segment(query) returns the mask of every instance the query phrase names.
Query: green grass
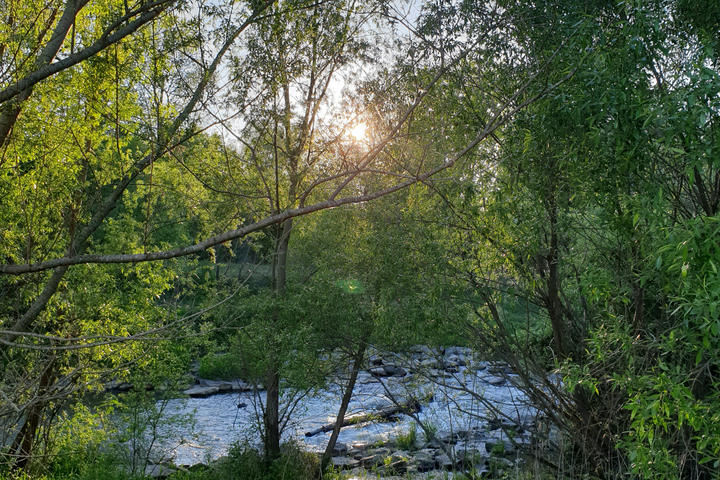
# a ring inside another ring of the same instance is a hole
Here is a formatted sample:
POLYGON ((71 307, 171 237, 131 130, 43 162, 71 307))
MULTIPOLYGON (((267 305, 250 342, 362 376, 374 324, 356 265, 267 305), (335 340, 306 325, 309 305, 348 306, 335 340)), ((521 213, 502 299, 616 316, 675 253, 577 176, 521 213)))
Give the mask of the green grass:
POLYGON ((401 450, 410 451, 416 449, 417 436, 417 432, 416 425, 412 424, 410 428, 406 433, 400 434, 397 437, 397 445, 401 450))

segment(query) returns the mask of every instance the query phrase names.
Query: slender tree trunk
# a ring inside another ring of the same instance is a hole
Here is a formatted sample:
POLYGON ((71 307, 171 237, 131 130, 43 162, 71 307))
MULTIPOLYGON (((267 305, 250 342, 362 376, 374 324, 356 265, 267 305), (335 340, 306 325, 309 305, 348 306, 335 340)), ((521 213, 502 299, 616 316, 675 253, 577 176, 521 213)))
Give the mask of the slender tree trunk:
POLYGON ((550 224, 550 247, 547 256, 548 270, 546 305, 551 323, 555 353, 561 361, 567 357, 567 346, 565 336, 565 326, 563 322, 562 307, 559 293, 560 283, 558 266, 559 268, 558 230, 558 212, 556 186, 551 179, 551 186, 548 201, 548 209, 550 224))
MULTIPOLYGON (((279 406, 279 375, 274 361, 269 361, 266 379, 266 395, 267 393, 266 407, 264 413, 265 439, 265 455, 268 461, 274 460, 280 456, 279 406)), ((274 360, 275 356, 271 354, 274 360)))
POLYGON ((289 241, 293 224, 293 220, 291 219, 284 222, 282 229, 282 235, 280 239, 277 254, 276 289, 278 296, 282 297, 285 295, 285 291, 287 276, 287 258, 289 245, 289 241))
MULTIPOLYGON (((280 430, 279 399, 280 394, 279 387, 279 367, 276 352, 268 351, 268 365, 266 375, 266 405, 264 413, 265 441, 265 454, 268 461, 278 458, 280 454, 280 440, 281 434, 280 430)), ((287 259, 289 240, 293 224, 292 219, 285 222, 282 226, 281 235, 277 243, 275 269, 275 291, 278 299, 282 299, 285 295, 287 268, 287 259)), ((275 322, 278 321, 276 312, 275 322)), ((275 347, 271 346, 270 351, 275 347)))
POLYGON ((335 425, 328 443, 323 455, 322 462, 322 468, 324 469, 330 461, 334 449, 340 432, 343 425, 346 412, 353 393, 359 371, 362 365, 366 348, 366 344, 364 341, 359 347, 359 349, 353 357, 353 365, 349 380, 348 380, 337 416, 335 425))

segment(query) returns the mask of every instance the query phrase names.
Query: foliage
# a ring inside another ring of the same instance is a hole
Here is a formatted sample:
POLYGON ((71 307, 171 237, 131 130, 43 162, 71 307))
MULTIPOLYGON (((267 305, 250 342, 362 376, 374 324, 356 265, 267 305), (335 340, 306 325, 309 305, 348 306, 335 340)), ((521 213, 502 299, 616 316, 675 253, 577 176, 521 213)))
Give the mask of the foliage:
POLYGON ((242 377, 245 373, 240 366, 242 361, 238 355, 232 354, 224 354, 220 355, 210 355, 203 357, 200 361, 200 366, 197 374, 202 378, 209 379, 231 380, 242 377))
MULTIPOLYGON (((476 306, 477 321, 470 325, 478 345, 487 348, 564 400, 546 405, 547 413, 570 420, 557 422, 572 444, 563 458, 548 458, 560 468, 613 478, 629 473, 640 478, 715 478, 719 441, 713 412, 717 411, 716 305, 717 220, 718 167, 716 157, 718 70, 713 35, 686 33, 687 22, 702 30, 715 19, 714 7, 706 5, 707 20, 687 16, 687 2, 546 3, 568 21, 573 43, 583 48, 562 50, 555 59, 575 75, 517 117, 513 124, 498 134, 497 147, 480 152, 473 180, 443 189, 449 204, 439 210, 451 215, 455 235, 450 237, 457 254, 454 264, 467 276, 473 289, 466 301, 476 306), (564 385, 543 380, 550 368, 559 368, 564 385), (528 316, 524 326, 511 306, 523 306, 528 316), (679 15, 668 19, 668 8, 679 15), (595 21, 583 24, 589 14, 595 21)), ((524 10, 520 3, 506 3, 527 24, 519 32, 550 53, 558 43, 544 36, 547 16, 524 10)), ((543 392, 525 388, 542 405, 543 392)))
POLYGON ((305 451, 296 444, 292 443, 285 443, 280 457, 269 462, 256 450, 246 444, 236 443, 230 448, 227 459, 218 468, 218 472, 221 478, 244 480, 272 480, 280 478, 291 480, 310 480, 316 478, 320 466, 318 456, 305 451))
POLYGON ((170 396, 158 400, 150 393, 136 390, 128 393, 116 410, 114 419, 117 431, 110 439, 112 445, 116 445, 117 455, 121 466, 128 469, 131 474, 136 475, 140 472, 144 472, 146 466, 152 463, 159 464, 170 460, 172 452, 177 445, 167 443, 176 440, 184 443, 185 439, 175 440, 173 428, 178 427, 186 429, 193 426, 194 422, 192 413, 177 414, 168 414, 170 396))
MULTIPOLYGON (((386 2, 142 2, 0 2, 9 12, 0 27, 0 162, 0 394, 0 443, 19 457, 14 466, 53 476, 111 476, 112 454, 102 451, 101 413, 77 407, 72 420, 61 414, 66 405, 111 379, 163 385, 180 379, 192 358, 202 355, 201 376, 242 378, 268 387, 268 402, 320 387, 341 362, 327 352, 337 349, 360 359, 368 345, 397 351, 416 343, 469 344, 493 358, 506 359, 527 381, 523 387, 569 440, 568 450, 544 460, 578 477, 713 478, 720 467, 719 298, 720 129, 719 10, 712 0, 557 1, 424 1, 413 36, 387 48, 392 38, 369 34, 369 21, 383 34, 387 25, 375 14, 390 11, 386 2), (368 125, 368 138, 350 140, 345 131, 360 120, 368 125), (347 90, 337 102, 330 86, 341 79, 347 90), (32 462, 33 448, 54 460, 32 462), (309 219, 292 217, 320 209, 325 211, 309 219), (456 174, 442 179, 437 174, 452 166, 456 174), (17 81, 33 81, 12 93, 17 81)), ((135 472, 149 460, 163 421, 162 403, 137 390, 115 411, 128 425, 106 434, 136 443, 127 460, 135 472)), ((237 446, 230 460, 261 479, 284 474, 303 478, 313 464, 293 447, 277 459, 237 446)), ((279 450, 280 417, 265 409, 266 450, 279 450)))

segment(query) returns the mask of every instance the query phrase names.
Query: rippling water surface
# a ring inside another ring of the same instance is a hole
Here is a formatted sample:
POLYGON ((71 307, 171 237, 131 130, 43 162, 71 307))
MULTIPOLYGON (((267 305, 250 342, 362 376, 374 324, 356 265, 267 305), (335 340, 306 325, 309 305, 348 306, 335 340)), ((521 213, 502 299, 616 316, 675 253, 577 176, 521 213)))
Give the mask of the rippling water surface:
MULTIPOLYGON (((489 385, 490 375, 461 368, 460 373, 444 381, 449 387, 425 380, 414 380, 412 375, 401 379, 394 377, 383 379, 384 386, 364 371, 359 377, 347 415, 368 413, 392 404, 387 392, 398 398, 406 398, 413 392, 417 398, 427 398, 432 394, 432 400, 423 404, 419 417, 423 422, 428 422, 439 431, 451 431, 466 430, 482 424, 487 415, 487 406, 475 397, 451 387, 458 387, 461 380, 470 389, 511 417, 525 416, 531 413, 521 392, 507 382, 499 386, 489 385)), ((167 446, 171 449, 176 465, 193 464, 207 461, 225 454, 232 443, 245 440, 252 445, 259 444, 260 439, 256 426, 260 408, 257 402, 266 399, 263 391, 254 399, 252 392, 222 394, 200 399, 172 399, 165 409, 170 414, 192 414, 195 421, 194 433, 188 428, 173 427, 172 431, 163 433, 171 437, 167 446), (237 408, 239 403, 245 403, 247 407, 237 408)), ((282 440, 295 439, 314 451, 324 450, 331 433, 323 433, 307 438, 304 433, 333 422, 339 408, 342 393, 339 387, 332 387, 327 390, 304 398, 298 403, 282 440)), ((341 431, 338 441, 350 445, 361 443, 375 443, 408 431, 414 421, 406 415, 400 415, 397 422, 377 422, 345 427, 341 431)), ((418 427, 418 437, 423 435, 418 427)))

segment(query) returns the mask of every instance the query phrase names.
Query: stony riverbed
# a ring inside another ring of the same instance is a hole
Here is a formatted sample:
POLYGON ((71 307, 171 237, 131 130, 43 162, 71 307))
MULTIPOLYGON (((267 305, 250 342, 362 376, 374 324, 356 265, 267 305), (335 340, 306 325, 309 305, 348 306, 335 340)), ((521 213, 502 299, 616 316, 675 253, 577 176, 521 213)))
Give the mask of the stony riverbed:
MULTIPOLYGON (((517 377, 506 365, 478 360, 469 349, 450 347, 442 350, 417 347, 405 354, 373 354, 365 371, 360 372, 347 416, 371 413, 409 399, 421 399, 421 409, 414 415, 436 437, 432 440, 412 418, 404 414, 395 415, 389 421, 371 422, 348 426, 342 429, 333 461, 337 467, 358 473, 367 471, 392 474, 473 468, 477 471, 510 466, 519 461, 516 446, 529 443, 537 422, 534 409, 527 405, 525 395, 516 387, 517 377), (407 446, 407 436, 414 424, 417 432, 415 445, 407 446)), ((169 460, 180 466, 206 463, 225 455, 231 443, 239 441, 258 446, 260 439, 257 428, 259 405, 264 399, 264 391, 254 392, 240 381, 224 382, 197 379, 196 385, 186 391, 192 398, 171 399, 165 407, 167 414, 193 414, 195 429, 173 427, 173 431, 161 432, 168 438, 163 446, 169 460)), ((323 452, 331 433, 322 433, 312 436, 305 434, 335 421, 342 393, 339 383, 325 390, 303 398, 298 402, 284 435, 285 440, 293 439, 312 451, 323 452)))

